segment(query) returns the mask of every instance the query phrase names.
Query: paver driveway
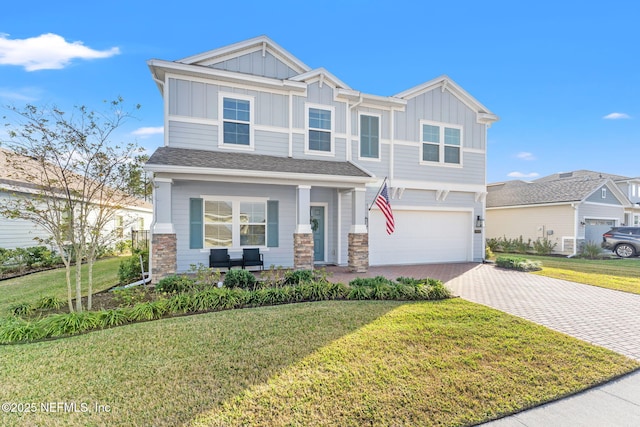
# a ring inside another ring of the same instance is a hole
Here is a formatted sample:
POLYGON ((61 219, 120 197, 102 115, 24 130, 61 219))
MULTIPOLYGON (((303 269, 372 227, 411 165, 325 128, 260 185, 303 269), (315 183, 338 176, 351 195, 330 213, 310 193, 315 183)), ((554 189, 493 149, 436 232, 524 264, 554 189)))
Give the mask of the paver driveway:
POLYGON ((467 300, 489 306, 526 319, 583 340, 609 349, 640 361, 640 295, 628 293, 520 272, 500 269, 492 265, 483 264, 471 269, 447 282, 447 286, 456 294, 467 300))

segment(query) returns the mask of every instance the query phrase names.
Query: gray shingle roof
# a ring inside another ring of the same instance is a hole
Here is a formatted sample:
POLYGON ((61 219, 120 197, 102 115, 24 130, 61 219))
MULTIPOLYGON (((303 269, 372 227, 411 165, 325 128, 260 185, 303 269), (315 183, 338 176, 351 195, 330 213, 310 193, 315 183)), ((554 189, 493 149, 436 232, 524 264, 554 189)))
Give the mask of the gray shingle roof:
POLYGON ((245 153, 187 149, 170 147, 159 147, 148 160, 147 165, 160 165, 184 167, 274 172, 309 174, 370 178, 371 175, 351 163, 347 162, 301 159, 245 153))
POLYGON ((495 184, 489 185, 486 203, 487 208, 536 204, 581 201, 606 182, 609 178, 590 175, 546 180, 542 179, 533 182, 517 181, 509 181, 502 184, 495 184))

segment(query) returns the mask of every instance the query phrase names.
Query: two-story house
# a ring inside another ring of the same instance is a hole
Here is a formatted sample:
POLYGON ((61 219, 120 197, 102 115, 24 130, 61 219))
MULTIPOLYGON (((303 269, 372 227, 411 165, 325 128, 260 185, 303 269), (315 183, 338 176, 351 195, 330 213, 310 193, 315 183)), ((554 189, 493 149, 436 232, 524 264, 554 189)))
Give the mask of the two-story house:
POLYGON ((358 92, 323 68, 312 69, 268 38, 263 36, 175 61, 149 60, 148 65, 164 100, 165 145, 157 149, 144 167, 153 174, 155 215, 152 230, 152 273, 156 279, 172 272, 188 270, 190 264, 207 263, 210 248, 227 248, 232 255, 247 247, 260 248, 266 265, 311 269, 314 264, 348 265, 355 271, 364 271, 370 265, 481 261, 484 256, 484 234, 481 225, 485 206, 486 186, 485 177, 487 130, 497 117, 445 75, 390 97, 358 92), (395 232, 387 234, 384 214, 372 203, 385 179, 395 220, 395 232))

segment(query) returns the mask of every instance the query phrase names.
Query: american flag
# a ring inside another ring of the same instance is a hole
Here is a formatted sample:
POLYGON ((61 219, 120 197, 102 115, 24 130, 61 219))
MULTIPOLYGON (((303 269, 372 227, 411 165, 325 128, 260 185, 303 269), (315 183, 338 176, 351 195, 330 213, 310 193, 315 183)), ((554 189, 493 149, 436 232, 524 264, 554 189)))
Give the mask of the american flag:
POLYGON ((382 189, 379 193, 374 203, 380 208, 384 215, 386 220, 386 230, 389 235, 393 233, 395 229, 395 225, 393 213, 391 207, 389 200, 388 191, 386 182, 385 182, 382 189))

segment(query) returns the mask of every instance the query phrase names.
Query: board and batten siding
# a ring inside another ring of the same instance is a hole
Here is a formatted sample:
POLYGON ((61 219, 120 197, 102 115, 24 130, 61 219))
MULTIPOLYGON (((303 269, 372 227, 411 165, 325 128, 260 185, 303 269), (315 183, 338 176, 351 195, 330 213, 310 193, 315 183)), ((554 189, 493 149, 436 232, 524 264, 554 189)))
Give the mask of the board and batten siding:
POLYGON ((277 58, 271 53, 267 51, 263 53, 262 49, 249 53, 212 65, 211 68, 260 76, 279 79, 286 79, 294 76, 300 73, 292 69, 277 58))

